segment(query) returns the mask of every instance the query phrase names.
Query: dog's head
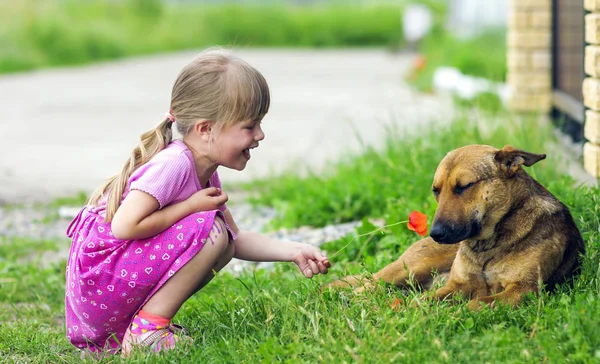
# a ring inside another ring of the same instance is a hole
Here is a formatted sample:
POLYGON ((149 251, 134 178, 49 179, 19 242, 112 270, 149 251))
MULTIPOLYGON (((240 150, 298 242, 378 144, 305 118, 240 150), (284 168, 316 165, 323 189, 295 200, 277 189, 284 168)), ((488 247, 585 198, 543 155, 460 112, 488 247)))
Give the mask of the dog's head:
POLYGON ((522 169, 523 165, 530 166, 545 158, 545 154, 535 154, 523 151, 507 145, 501 150, 485 145, 470 145, 452 151, 441 161, 435 173, 432 189, 438 204, 430 234, 431 238, 442 244, 454 244, 467 239, 483 240, 492 236, 496 225, 507 212, 513 203, 515 186, 514 181, 526 174, 522 169))

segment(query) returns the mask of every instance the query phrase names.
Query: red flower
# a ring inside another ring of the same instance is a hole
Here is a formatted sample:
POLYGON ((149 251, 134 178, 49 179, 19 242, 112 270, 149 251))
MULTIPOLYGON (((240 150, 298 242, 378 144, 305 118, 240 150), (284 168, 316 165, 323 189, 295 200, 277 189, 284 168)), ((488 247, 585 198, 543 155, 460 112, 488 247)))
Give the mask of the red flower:
POLYGON ((427 221, 427 216, 419 211, 412 211, 409 216, 409 221, 407 225, 408 229, 414 231, 420 235, 425 236, 427 232, 428 228, 427 221))

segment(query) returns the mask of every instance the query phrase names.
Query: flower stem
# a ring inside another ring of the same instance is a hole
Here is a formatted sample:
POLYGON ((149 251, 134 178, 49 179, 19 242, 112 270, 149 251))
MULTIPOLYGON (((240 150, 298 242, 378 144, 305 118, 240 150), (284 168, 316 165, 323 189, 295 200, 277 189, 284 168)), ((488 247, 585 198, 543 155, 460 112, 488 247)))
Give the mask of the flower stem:
POLYGON ((330 259, 334 257, 347 247, 357 239, 361 237, 371 235, 380 231, 386 228, 405 223, 408 223, 408 220, 404 221, 394 223, 387 225, 385 225, 372 231, 362 234, 358 235, 355 237, 348 243, 332 255, 328 257, 330 259))

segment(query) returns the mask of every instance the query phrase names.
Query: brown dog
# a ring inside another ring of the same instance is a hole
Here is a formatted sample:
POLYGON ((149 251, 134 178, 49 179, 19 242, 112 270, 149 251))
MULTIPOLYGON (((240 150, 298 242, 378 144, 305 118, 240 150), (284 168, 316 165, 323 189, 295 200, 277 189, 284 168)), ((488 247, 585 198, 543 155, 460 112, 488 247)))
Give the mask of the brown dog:
MULTIPOLYGON (((539 291, 539 281, 551 289, 577 272, 585 247, 582 237, 567 207, 524 171, 521 166, 530 166, 546 157, 542 154, 533 154, 506 145, 502 150, 484 145, 470 145, 452 151, 442 160, 435 173, 432 190, 438 203, 429 238, 422 239, 408 248, 399 259, 372 276, 374 281, 382 280, 400 287, 415 283, 425 288, 430 288, 437 274, 448 277, 446 284, 435 292, 435 297, 445 299, 459 293, 471 299, 470 308, 477 308, 481 302, 492 305, 496 299, 517 306, 525 294, 539 291)), ((361 290, 373 286, 373 280, 351 276, 329 284, 332 287, 354 286, 361 290)))

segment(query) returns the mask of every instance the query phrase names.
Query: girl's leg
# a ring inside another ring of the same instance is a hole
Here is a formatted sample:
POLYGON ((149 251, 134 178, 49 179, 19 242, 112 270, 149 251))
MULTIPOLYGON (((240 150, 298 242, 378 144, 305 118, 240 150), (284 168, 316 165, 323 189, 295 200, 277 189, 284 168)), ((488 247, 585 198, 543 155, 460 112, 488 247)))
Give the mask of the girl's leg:
POLYGON ((233 245, 229 241, 229 236, 224 224, 223 220, 216 217, 208 240, 199 252, 187 263, 181 268, 150 298, 142 308, 146 312, 168 319, 172 318, 187 299, 211 280, 214 275, 212 271, 217 271, 224 267, 233 257, 233 245))
POLYGON ((214 278, 214 272, 219 272, 223 268, 230 262, 234 255, 235 251, 234 245, 233 243, 229 243, 225 251, 216 263, 213 269, 206 275, 205 279, 200 282, 200 283, 196 288, 194 292, 196 292, 203 288, 207 284, 214 278))

